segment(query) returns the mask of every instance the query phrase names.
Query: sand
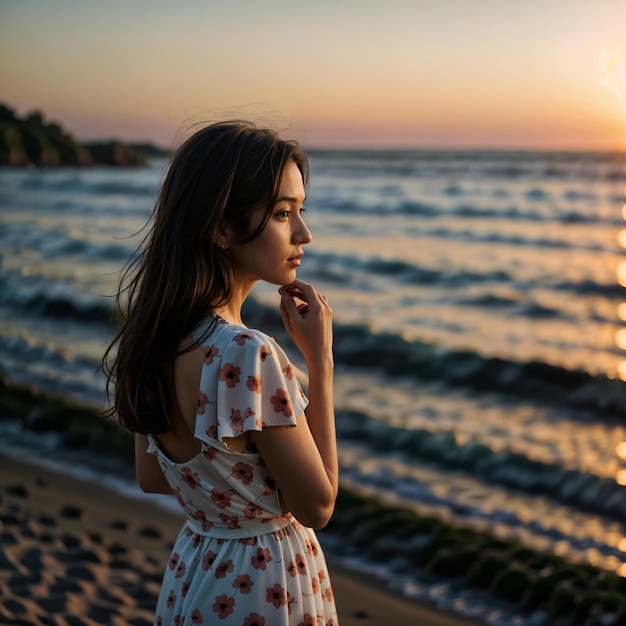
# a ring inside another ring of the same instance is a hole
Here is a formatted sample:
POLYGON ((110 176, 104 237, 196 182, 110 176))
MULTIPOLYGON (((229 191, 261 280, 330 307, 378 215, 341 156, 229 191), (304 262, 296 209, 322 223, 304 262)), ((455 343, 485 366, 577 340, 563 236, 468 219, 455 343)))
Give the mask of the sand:
MULTIPOLYGON (((182 525, 182 514, 166 511, 152 503, 126 497, 106 487, 83 481, 34 465, 0 455, 0 624, 74 626, 147 626, 151 624, 162 575, 172 544, 182 525)), ((468 626, 482 623, 438 610, 431 606, 409 600, 386 588, 384 584, 334 562, 331 555, 327 554, 341 626, 468 626)))

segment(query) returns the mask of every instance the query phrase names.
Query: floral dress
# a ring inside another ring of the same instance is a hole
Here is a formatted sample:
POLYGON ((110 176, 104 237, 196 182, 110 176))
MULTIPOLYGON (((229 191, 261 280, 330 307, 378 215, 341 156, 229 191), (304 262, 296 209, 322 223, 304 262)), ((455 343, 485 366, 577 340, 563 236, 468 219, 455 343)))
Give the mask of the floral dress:
POLYGON ((157 455, 161 467, 181 506, 187 514, 187 519, 176 541, 164 576, 153 624, 161 626, 190 626, 194 624, 218 624, 244 626, 337 626, 338 621, 325 560, 313 530, 303 526, 289 513, 283 514, 276 487, 257 451, 252 447, 243 453, 232 451, 223 441, 223 437, 235 437, 249 431, 280 425, 294 427, 308 403, 284 352, 273 339, 259 331, 231 324, 216 316, 211 316, 194 331, 194 339, 201 341, 205 356, 201 377, 195 432, 201 443, 201 452, 186 463, 173 463, 159 448, 155 439, 150 435, 148 451, 157 455))

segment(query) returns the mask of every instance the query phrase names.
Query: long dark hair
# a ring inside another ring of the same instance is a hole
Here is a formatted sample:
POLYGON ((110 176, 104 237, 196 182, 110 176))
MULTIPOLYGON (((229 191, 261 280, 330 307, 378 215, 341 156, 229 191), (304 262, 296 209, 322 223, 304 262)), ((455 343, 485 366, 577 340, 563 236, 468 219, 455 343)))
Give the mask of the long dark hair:
POLYGON ((152 224, 137 253, 124 267, 116 302, 123 324, 103 357, 103 368, 107 377, 107 396, 114 384, 114 401, 107 413, 133 432, 159 434, 173 427, 172 392, 165 369, 180 352, 181 341, 214 309, 226 304, 231 299, 234 274, 228 251, 217 244, 215 239, 225 224, 235 236, 230 240, 240 243, 252 241, 265 227, 276 199, 283 167, 291 160, 297 164, 306 186, 308 179, 308 161, 296 142, 283 140, 272 130, 260 128, 249 122, 229 121, 210 125, 193 134, 178 150, 172 161, 155 205, 152 224), (251 231, 251 220, 260 210, 264 216, 258 227, 251 231))

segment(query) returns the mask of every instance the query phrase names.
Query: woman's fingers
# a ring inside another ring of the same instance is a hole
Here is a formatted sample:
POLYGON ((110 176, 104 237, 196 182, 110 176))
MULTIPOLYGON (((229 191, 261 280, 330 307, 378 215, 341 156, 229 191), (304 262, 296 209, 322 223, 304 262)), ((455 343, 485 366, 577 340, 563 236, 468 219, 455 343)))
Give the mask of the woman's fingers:
POLYGON ((322 303, 327 305, 328 301, 326 297, 319 294, 315 288, 310 284, 298 279, 297 279, 291 284, 280 288, 279 291, 281 294, 285 293, 294 298, 313 306, 316 302, 322 303))
POLYGON ((327 310, 332 317, 332 312, 328 303, 328 298, 320 293, 311 285, 301 280, 297 279, 294 283, 282 287, 278 290, 281 296, 281 305, 286 307, 285 312, 292 316, 292 317, 299 313, 300 317, 304 318, 309 311, 320 311, 327 310))

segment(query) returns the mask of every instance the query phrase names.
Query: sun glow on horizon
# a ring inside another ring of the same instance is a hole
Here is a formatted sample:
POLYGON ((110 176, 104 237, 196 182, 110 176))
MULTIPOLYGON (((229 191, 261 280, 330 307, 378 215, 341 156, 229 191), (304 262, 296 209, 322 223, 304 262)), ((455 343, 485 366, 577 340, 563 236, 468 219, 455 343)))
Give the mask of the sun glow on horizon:
POLYGON ((625 105, 624 113, 626 114, 626 49, 622 48, 618 48, 608 51, 603 51, 598 58, 598 75, 601 83, 613 93, 621 103, 625 105))

